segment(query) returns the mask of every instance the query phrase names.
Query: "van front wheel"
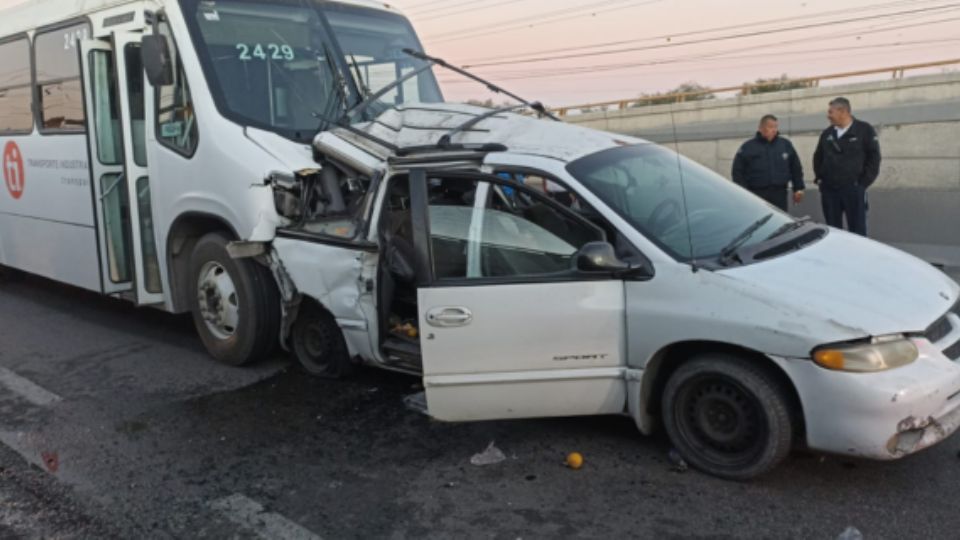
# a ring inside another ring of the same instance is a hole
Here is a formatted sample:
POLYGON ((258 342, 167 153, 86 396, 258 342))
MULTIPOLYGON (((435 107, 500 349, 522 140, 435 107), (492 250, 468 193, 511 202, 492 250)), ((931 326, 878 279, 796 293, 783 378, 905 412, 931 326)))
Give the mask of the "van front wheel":
POLYGON ((787 456, 792 446, 793 430, 788 397, 781 384, 757 361, 728 354, 707 354, 692 359, 677 369, 668 380, 663 396, 662 409, 666 431, 680 455, 692 466, 706 473, 733 480, 748 480, 771 470, 787 456))
POLYGON ((240 366, 262 358, 271 352, 278 340, 280 313, 279 294, 272 276, 266 268, 250 259, 232 259, 227 252, 228 238, 223 233, 211 233, 202 237, 195 245, 190 260, 190 272, 192 288, 191 305, 194 322, 201 339, 210 354, 220 361, 232 365, 240 366))

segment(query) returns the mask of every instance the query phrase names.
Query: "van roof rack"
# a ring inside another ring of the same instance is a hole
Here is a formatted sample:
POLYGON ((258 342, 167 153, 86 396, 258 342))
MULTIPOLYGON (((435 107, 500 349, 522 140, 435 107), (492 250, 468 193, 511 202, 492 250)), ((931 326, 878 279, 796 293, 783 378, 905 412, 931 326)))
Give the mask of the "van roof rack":
POLYGON ((400 148, 394 151, 397 157, 407 157, 422 154, 440 154, 453 151, 470 152, 480 154, 484 154, 494 152, 503 152, 508 151, 508 147, 499 143, 468 143, 464 144, 430 145, 411 146, 400 148))

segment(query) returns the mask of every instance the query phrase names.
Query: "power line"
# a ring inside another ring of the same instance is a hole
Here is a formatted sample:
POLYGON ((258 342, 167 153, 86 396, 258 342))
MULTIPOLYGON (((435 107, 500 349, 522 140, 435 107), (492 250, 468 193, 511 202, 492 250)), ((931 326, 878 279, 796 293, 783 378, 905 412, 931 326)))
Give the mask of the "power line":
POLYGON ((686 37, 723 31, 765 26, 769 24, 819 18, 854 12, 872 11, 900 6, 907 4, 915 5, 919 3, 934 3, 942 0, 897 0, 881 4, 852 8, 847 8, 811 14, 777 18, 684 32, 651 37, 589 44, 559 48, 554 48, 528 52, 477 58, 466 61, 468 65, 493 60, 525 58, 524 57, 556 53, 614 46, 672 38, 686 37))
MULTIPOLYGON (((638 2, 631 0, 604 0, 595 3, 557 11, 548 16, 539 15, 503 20, 497 22, 445 32, 424 38, 426 41, 437 42, 451 41, 476 37, 493 33, 499 33, 519 28, 533 27, 561 16, 573 13, 578 17, 593 9, 597 9, 612 5, 628 3, 620 8, 629 6, 638 2), (496 28, 494 31, 489 28, 496 28)), ((651 1, 640 2, 641 6, 651 1)))
POLYGON ((433 0, 431 1, 423 2, 409 6, 405 10, 415 10, 423 7, 430 6, 447 2, 449 0, 433 0))
POLYGON ((539 76, 553 76, 580 73, 589 73, 607 71, 614 71, 627 68, 676 63, 683 61, 716 57, 738 52, 750 51, 760 47, 778 47, 800 43, 805 43, 812 40, 830 41, 849 38, 855 36, 861 36, 919 27, 923 27, 955 21, 960 18, 950 18, 916 23, 898 24, 854 30, 846 34, 824 33, 813 36, 806 36, 789 40, 779 40, 775 43, 757 44, 720 51, 696 54, 642 62, 621 62, 608 64, 581 66, 572 66, 558 69, 554 68, 546 68, 539 70, 517 70, 496 72, 486 76, 508 76, 518 74, 524 74, 527 78, 539 76))
POLYGON ((447 12, 424 18, 419 18, 418 21, 426 21, 433 20, 466 13, 485 10, 507 4, 515 4, 524 0, 506 0, 486 5, 476 6, 474 1, 470 1, 465 4, 473 4, 473 7, 456 11, 447 12))
POLYGON ((881 19, 897 16, 946 10, 956 8, 960 3, 954 3, 940 6, 901 11, 892 13, 872 15, 841 20, 816 23, 810 23, 788 27, 754 31, 700 39, 683 42, 673 42, 637 47, 633 47, 601 51, 537 57, 526 59, 508 60, 463 66, 467 68, 474 68, 505 65, 513 65, 602 56, 632 52, 679 47, 697 44, 712 43, 787 32, 843 25, 858 22, 881 19))
MULTIPOLYGON (((635 64, 626 67, 647 67, 655 65, 669 65, 702 61, 713 62, 720 62, 732 60, 740 60, 756 58, 804 55, 814 53, 835 52, 836 48, 824 48, 790 51, 785 51, 721 57, 716 56, 684 59, 673 61, 669 60, 635 64)), ((925 40, 846 47, 844 51, 868 50, 898 48, 917 48, 917 44, 925 47, 929 45, 960 42, 960 38, 942 38, 944 39, 925 40)), ((576 71, 540 74, 525 76, 504 76, 499 80, 519 80, 534 77, 538 78, 600 72, 607 69, 588 70, 590 68, 584 68, 576 71)), ((456 84, 469 81, 451 80, 440 80, 444 84, 456 84)), ((744 63, 732 65, 725 65, 724 69, 731 67, 743 67, 744 63)), ((815 58, 809 57, 802 60, 810 60, 815 58)), ((757 64, 744 64, 748 66, 757 64)))
MULTIPOLYGON (((479 3, 474 0, 463 0, 465 1, 453 2, 448 2, 442 6, 419 10, 406 10, 407 13, 413 16, 419 16, 425 14, 431 14, 437 12, 441 12, 463 6, 468 5, 476 5, 479 3)), ((482 2, 480 2, 481 6, 482 2)))

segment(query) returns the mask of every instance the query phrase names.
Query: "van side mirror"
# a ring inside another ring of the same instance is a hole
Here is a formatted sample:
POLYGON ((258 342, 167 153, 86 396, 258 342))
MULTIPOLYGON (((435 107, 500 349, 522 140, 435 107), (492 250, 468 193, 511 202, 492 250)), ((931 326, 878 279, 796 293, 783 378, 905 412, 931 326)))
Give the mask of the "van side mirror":
POLYGON ((644 276, 653 277, 653 271, 649 263, 633 264, 620 260, 617 256, 613 245, 604 241, 586 243, 575 255, 576 271, 587 273, 613 273, 623 277, 632 276, 640 277, 644 276))
POLYGON ((148 35, 142 37, 141 50, 141 60, 150 84, 155 87, 173 85, 173 73, 172 64, 169 47, 166 37, 161 35, 148 35))

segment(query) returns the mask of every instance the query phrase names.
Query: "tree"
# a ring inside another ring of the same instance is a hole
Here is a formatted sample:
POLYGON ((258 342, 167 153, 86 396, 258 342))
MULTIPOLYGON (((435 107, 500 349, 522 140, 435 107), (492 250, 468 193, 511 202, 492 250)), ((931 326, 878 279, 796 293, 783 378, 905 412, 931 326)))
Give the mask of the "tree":
POLYGON ((656 105, 689 101, 701 101, 715 98, 715 95, 706 87, 695 82, 692 81, 681 84, 675 88, 666 92, 648 93, 642 94, 635 103, 630 106, 634 108, 650 105, 656 105))
MULTIPOLYGON (((753 85, 747 87, 746 94, 757 94, 777 92, 795 89, 808 88, 812 86, 811 81, 791 80, 785 73, 778 78, 763 78, 757 79, 753 85)), ((745 83, 746 86, 751 83, 745 83)))

